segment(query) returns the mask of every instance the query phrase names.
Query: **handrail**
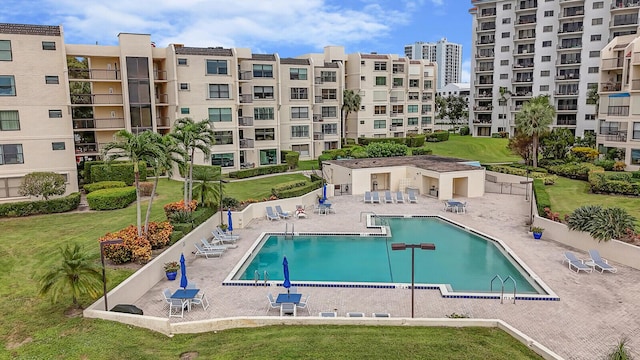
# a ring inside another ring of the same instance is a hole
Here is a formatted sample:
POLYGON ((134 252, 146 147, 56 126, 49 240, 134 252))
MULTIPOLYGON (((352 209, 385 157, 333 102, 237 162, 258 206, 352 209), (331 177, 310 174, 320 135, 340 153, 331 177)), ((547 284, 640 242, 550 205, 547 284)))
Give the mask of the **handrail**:
POLYGON ((507 280, 511 279, 514 285, 513 300, 513 304, 515 304, 516 300, 516 291, 517 285, 515 279, 509 275, 504 281, 506 282, 507 280))
POLYGON ((497 273, 492 279, 490 283, 490 291, 493 292, 493 282, 497 277, 500 281, 501 285, 501 294, 500 298, 501 300, 501 304, 503 303, 504 285, 504 281, 497 273))
MULTIPOLYGON (((268 280, 268 276, 269 278, 267 270, 264 270, 264 283, 267 284, 268 280)), ((257 270, 256 271, 257 273, 257 270)))
POLYGON ((254 282, 256 283, 258 282, 260 278, 260 274, 259 274, 258 270, 255 270, 254 275, 254 282))
POLYGON ((500 280, 501 286, 501 294, 500 296, 501 304, 503 304, 504 296, 504 285, 510 278, 514 285, 513 300, 514 305, 516 301, 516 293, 517 285, 515 279, 509 275, 504 279, 500 276, 497 273, 492 279, 490 283, 490 291, 493 292, 493 283, 496 278, 500 280))

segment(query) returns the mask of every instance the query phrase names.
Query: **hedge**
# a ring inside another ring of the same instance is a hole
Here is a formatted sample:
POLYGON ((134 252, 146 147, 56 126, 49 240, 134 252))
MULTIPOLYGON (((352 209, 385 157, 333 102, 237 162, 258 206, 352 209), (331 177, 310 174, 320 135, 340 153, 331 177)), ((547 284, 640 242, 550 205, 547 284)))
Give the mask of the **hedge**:
POLYGON ((431 149, 423 148, 414 148, 412 149, 411 150, 411 154, 415 156, 416 155, 431 155, 433 151, 431 149))
POLYGON ((526 169, 519 168, 501 165, 492 165, 487 167, 490 171, 526 177, 526 176, 530 177, 534 179, 539 179, 546 185, 550 185, 554 184, 557 179, 557 175, 551 175, 544 172, 533 171, 528 174, 526 169))
POLYGON ((136 200, 136 191, 135 187, 127 187, 123 188, 114 188, 98 190, 87 195, 87 199, 90 209, 97 210, 111 210, 124 208, 136 200))
POLYGON ((76 192, 64 197, 46 200, 30 201, 24 202, 6 203, 0 204, 0 217, 17 217, 41 214, 61 213, 75 210, 79 205, 81 196, 79 192, 76 192))
POLYGON ((194 211, 193 216, 193 222, 194 228, 198 226, 207 220, 216 213, 216 209, 212 208, 202 207, 194 211))
POLYGON ((415 135, 413 136, 409 136, 405 138, 405 145, 412 148, 419 148, 425 145, 426 135, 415 135))
POLYGON ((590 163, 569 163, 569 164, 549 166, 547 168, 549 172, 555 174, 573 179, 584 180, 588 180, 590 171, 597 170, 602 171, 603 169, 590 163))
POLYGON ((299 153, 295 151, 282 151, 283 154, 285 159, 285 163, 288 165, 289 169, 293 169, 297 167, 298 166, 299 158, 299 153))
POLYGON ((426 141, 429 142, 439 142, 448 141, 449 139, 449 132, 439 131, 440 132, 435 132, 427 135, 427 137, 426 141))
POLYGON ((630 182, 631 178, 631 174, 625 173, 616 174, 592 171, 589 175, 589 181, 592 193, 599 193, 618 194, 638 196, 640 195, 640 183, 636 182, 630 182))
POLYGON ((372 143, 376 143, 387 142, 399 144, 405 144, 405 139, 400 137, 378 138, 371 138, 362 137, 358 138, 358 144, 364 146, 368 145, 372 143))
POLYGON ((238 178, 238 179, 251 177, 268 174, 281 173, 285 172, 289 169, 287 164, 282 165, 264 166, 248 169, 231 172, 228 174, 232 178, 238 178))
POLYGON ((277 197, 281 199, 280 194, 283 191, 305 186, 308 182, 305 180, 301 180, 303 181, 293 181, 285 183, 278 185, 271 189, 272 194, 277 197))
MULTIPOLYGON (((90 170, 91 176, 91 182, 110 181, 124 181, 129 187, 134 183, 135 179, 133 163, 110 163, 112 164, 93 165, 90 170)), ((146 163, 139 162, 140 181, 145 181, 147 172, 146 163)))
POLYGON ((88 194, 94 191, 110 188, 120 188, 125 187, 127 186, 125 182, 121 181, 102 181, 100 182, 92 183, 84 185, 84 189, 87 194, 88 194))
POLYGON ((279 192, 278 197, 280 199, 296 197, 306 194, 322 187, 324 183, 321 179, 320 181, 308 182, 305 186, 297 187, 279 192))
POLYGON ((546 191, 546 187, 541 179, 533 179, 533 189, 535 194, 535 198, 537 205, 538 214, 545 214, 545 208, 551 208, 551 204, 549 195, 546 191))
POLYGON ((106 164, 105 163, 105 161, 98 160, 96 161, 85 161, 84 164, 84 168, 83 175, 85 183, 90 183, 92 182, 91 169, 93 166, 106 164))
POLYGON ((324 179, 320 176, 316 174, 312 173, 310 175, 310 180, 313 182, 322 180, 324 179))

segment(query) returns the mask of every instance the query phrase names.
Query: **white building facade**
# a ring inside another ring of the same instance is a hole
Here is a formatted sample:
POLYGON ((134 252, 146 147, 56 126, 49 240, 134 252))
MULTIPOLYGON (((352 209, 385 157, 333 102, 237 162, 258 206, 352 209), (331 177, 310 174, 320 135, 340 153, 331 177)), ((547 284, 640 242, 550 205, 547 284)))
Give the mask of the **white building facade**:
POLYGON ((438 80, 436 86, 438 90, 451 83, 460 83, 461 79, 462 49, 462 44, 448 42, 446 38, 443 38, 434 43, 418 42, 409 45, 405 45, 404 50, 405 56, 410 59, 418 60, 422 59, 437 63, 438 71, 437 76, 438 80))

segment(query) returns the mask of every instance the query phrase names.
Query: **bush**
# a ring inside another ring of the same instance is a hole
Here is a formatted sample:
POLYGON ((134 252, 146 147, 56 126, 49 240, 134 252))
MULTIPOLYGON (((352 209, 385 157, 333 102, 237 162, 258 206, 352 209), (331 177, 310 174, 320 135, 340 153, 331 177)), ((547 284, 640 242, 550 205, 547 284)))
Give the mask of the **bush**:
POLYGON ((640 179, 640 171, 635 171, 630 174, 632 174, 632 178, 636 179, 640 179))
POLYGON ((136 191, 135 187, 126 187, 122 188, 111 188, 94 191, 87 195, 87 199, 90 209, 97 210, 111 210, 124 208, 136 200, 136 191))
POLYGON ((189 204, 185 206, 184 199, 179 201, 166 204, 163 208, 165 212, 167 219, 170 219, 174 212, 182 211, 186 211, 190 212, 194 211, 197 207, 197 200, 192 200, 189 204))
POLYGON ((160 249, 165 247, 169 244, 170 240, 170 236, 173 230, 173 226, 168 222, 149 222, 149 230, 146 236, 150 244, 152 249, 160 249))
POLYGON ((153 192, 154 183, 150 182, 140 182, 139 184, 139 188, 140 196, 151 196, 152 190, 153 192))
POLYGON ((375 143, 388 143, 401 144, 405 144, 405 139, 403 138, 397 137, 399 138, 394 137, 384 138, 371 138, 361 137, 359 138, 358 139, 358 144, 365 146, 375 143))
POLYGON ((606 171, 613 171, 613 169, 615 162, 614 160, 603 159, 601 160, 599 159, 594 161, 594 165, 601 167, 606 171))
MULTIPOLYGON (((198 226, 207 220, 216 213, 216 209, 212 208, 203 207, 199 208, 193 212, 193 218, 192 223, 194 227, 194 228, 198 226)), ((224 200, 223 202, 223 207, 224 205, 224 200)), ((226 198, 229 199, 233 199, 231 198, 226 198)))
POLYGON ((0 217, 17 217, 42 214, 60 213, 75 210, 79 205, 81 196, 79 192, 75 192, 65 197, 48 200, 31 201, 11 203, 4 203, 0 204, 0 217))
POLYGON ((92 181, 91 168, 96 165, 101 165, 105 163, 105 161, 97 160, 99 161, 85 161, 83 170, 84 168, 83 175, 85 184, 86 183, 91 183, 92 181))
POLYGON ((321 188, 324 184, 322 180, 319 181, 307 182, 306 185, 285 190, 278 192, 278 198, 284 199, 285 198, 289 198, 301 196, 317 189, 321 188))
POLYGON ((532 171, 527 174, 527 168, 519 168, 510 166, 498 165, 487 166, 492 171, 508 174, 521 176, 525 177, 528 175, 530 178, 542 180, 545 185, 550 185, 554 184, 557 179, 557 175, 550 175, 543 171, 532 171))
POLYGON ((241 170, 228 173, 231 178, 239 178, 237 179, 252 177, 262 175, 287 172, 289 166, 285 164, 283 165, 277 165, 256 167, 256 168, 241 170))
POLYGON ((191 223, 193 219, 193 212, 185 210, 177 210, 179 211, 172 212, 170 215, 168 220, 172 223, 176 224, 180 223, 184 224, 185 223, 191 223))
POLYGON ((426 135, 411 135, 405 138, 405 145, 406 145, 411 148, 418 148, 423 147, 425 143, 426 135))
POLYGON ((292 189, 305 186, 309 183, 305 180, 301 181, 293 181, 285 183, 278 185, 271 189, 272 194, 277 198, 281 198, 280 196, 281 192, 292 189))
POLYGON ((408 150, 407 146, 403 144, 387 143, 379 143, 375 142, 377 143, 372 143, 366 146, 367 157, 372 158, 384 157, 405 156, 408 150))
POLYGON ((285 158, 285 163, 288 165, 289 169, 293 169, 297 167, 299 160, 299 153, 295 151, 282 151, 283 154, 285 158))
POLYGON ((435 132, 427 135, 427 141, 430 142, 439 142, 448 141, 449 139, 449 132, 443 131, 437 131, 435 132))
POLYGON ((104 256, 116 264, 121 264, 133 261, 141 263, 147 263, 151 258, 151 250, 164 247, 169 243, 173 228, 168 222, 163 222, 159 223, 153 222, 149 222, 149 232, 140 236, 137 235, 137 227, 132 225, 113 233, 108 233, 99 239, 100 242, 108 240, 119 239, 124 240, 123 244, 111 245, 104 245, 104 256))
POLYGON ((310 177, 311 182, 320 181, 324 180, 323 179, 322 177, 314 173, 312 173, 311 172, 310 177))
POLYGON ((173 245, 183 237, 184 237, 184 233, 180 231, 178 231, 174 229, 170 236, 169 245, 173 245))
POLYGON ((222 200, 222 207, 226 209, 235 209, 239 206, 240 202, 236 199, 231 197, 224 197, 222 200))
POLYGON ((62 175, 52 172, 34 172, 28 174, 23 177, 19 190, 19 194, 23 196, 33 196, 37 197, 42 196, 46 200, 52 196, 65 194, 66 188, 65 179, 62 175))
POLYGON ((551 208, 550 197, 546 191, 546 187, 541 179, 533 179, 533 188, 537 205, 538 214, 545 214, 545 208, 551 208))
POLYGON ((412 155, 416 156, 417 155, 431 155, 433 151, 431 149, 423 148, 412 148, 411 151, 412 155))
POLYGON ((573 179, 584 180, 588 180, 589 172, 594 171, 602 171, 602 168, 596 166, 590 163, 569 163, 567 164, 551 166, 547 166, 548 171, 555 174, 573 179))
POLYGON ((624 171, 625 167, 626 169, 626 164, 622 161, 616 161, 614 164, 613 169, 611 170, 616 171, 624 171))
POLYGON ((111 188, 122 188, 127 186, 125 182, 121 181, 102 181, 100 182, 92 183, 84 185, 84 189, 87 194, 99 190, 111 188))
POLYGON ((463 126, 462 128, 461 126, 459 133, 461 136, 465 136, 470 135, 470 130, 469 126, 463 126))
MULTIPOLYGON (((212 165, 200 165, 194 164, 192 169, 193 179, 218 179, 221 174, 221 167, 212 165)), ((185 172, 188 166, 184 166, 181 170, 181 177, 185 177, 184 170, 185 172)))
POLYGON ((598 156, 599 154, 598 150, 594 149, 590 147, 573 147, 570 151, 573 156, 574 157, 580 161, 591 161, 595 160, 598 156))
MULTIPOLYGON (((114 162, 110 164, 95 165, 91 166, 91 182, 108 181, 124 181, 129 187, 135 182, 134 167, 133 163, 114 162)), ((146 181, 146 163, 139 162, 140 181, 146 181)))
POLYGON ((591 172, 588 179, 591 187, 591 192, 596 193, 616 194, 640 196, 640 183, 636 182, 630 182, 632 175, 625 173, 615 174, 617 173, 591 172))

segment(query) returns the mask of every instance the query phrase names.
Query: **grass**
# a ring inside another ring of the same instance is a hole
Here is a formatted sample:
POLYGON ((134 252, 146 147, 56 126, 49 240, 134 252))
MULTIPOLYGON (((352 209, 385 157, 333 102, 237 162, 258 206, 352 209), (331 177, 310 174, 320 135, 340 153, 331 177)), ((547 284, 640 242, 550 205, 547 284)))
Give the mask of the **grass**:
POLYGON ((507 149, 508 139, 488 138, 481 137, 463 136, 455 134, 450 134, 449 140, 437 143, 426 143, 425 147, 432 150, 434 155, 438 155, 479 161, 484 164, 489 163, 518 162, 522 159, 518 156, 513 154, 507 149))
POLYGON ((317 160, 302 160, 304 161, 299 161, 298 166, 296 170, 316 170, 320 167, 317 160))
POLYGON ((254 199, 262 199, 270 197, 272 195, 271 190, 274 186, 284 183, 292 181, 308 180, 308 178, 301 174, 287 174, 274 176, 270 176, 242 181, 235 181, 224 185, 223 194, 224 197, 232 197, 239 200, 254 199))

